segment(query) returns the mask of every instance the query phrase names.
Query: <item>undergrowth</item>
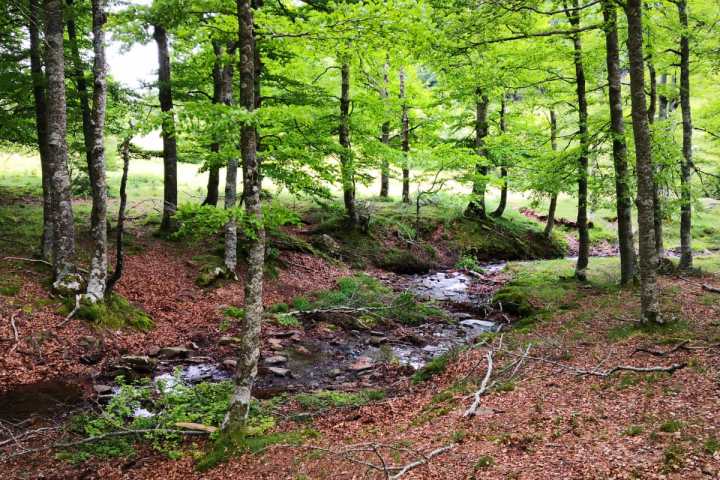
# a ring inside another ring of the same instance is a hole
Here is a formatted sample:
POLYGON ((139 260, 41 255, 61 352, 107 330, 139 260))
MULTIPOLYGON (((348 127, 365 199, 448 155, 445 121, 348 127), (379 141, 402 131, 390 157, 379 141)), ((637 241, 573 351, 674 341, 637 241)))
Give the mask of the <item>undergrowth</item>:
MULTIPOLYGON (((115 329, 119 329, 127 327, 136 329, 142 331, 148 331, 154 327, 154 322, 144 311, 139 308, 134 306, 126 299, 120 295, 113 293, 110 297, 103 302, 92 303, 87 301, 82 301, 75 315, 78 318, 86 320, 100 327, 115 329)), ((74 300, 67 297, 63 306, 66 315, 74 308, 74 300)))

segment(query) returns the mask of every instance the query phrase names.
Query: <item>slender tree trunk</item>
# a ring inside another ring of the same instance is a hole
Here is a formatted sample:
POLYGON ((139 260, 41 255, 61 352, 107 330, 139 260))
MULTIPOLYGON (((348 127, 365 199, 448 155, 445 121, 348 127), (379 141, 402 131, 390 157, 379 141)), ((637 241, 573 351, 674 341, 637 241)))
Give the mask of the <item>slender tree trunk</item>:
POLYGON ((45 14, 45 39, 47 46, 46 52, 48 137, 48 170, 51 176, 51 200, 53 216, 53 268, 54 278, 53 287, 56 291, 67 294, 77 293, 82 288, 75 266, 75 244, 74 221, 70 190, 70 178, 67 161, 65 76, 63 40, 63 6, 61 0, 45 0, 44 6, 45 14))
MULTIPOLYGON (((647 62, 650 85, 650 102, 648 108, 648 120, 650 125, 654 124, 658 102, 657 75, 654 63, 653 40, 651 29, 649 25, 646 25, 646 33, 648 53, 647 54, 647 62)), ((662 216, 662 198, 659 174, 660 170, 657 165, 655 169, 653 193, 654 215, 654 232, 656 251, 659 258, 664 256, 662 216)), ((649 11, 652 7, 647 3, 644 4, 645 9, 649 11)), ((662 118, 662 100, 661 98, 660 115, 662 118)))
POLYGON ((613 146, 613 156, 615 175, 616 207, 618 226, 618 238, 621 268, 621 278, 620 283, 624 285, 632 282, 635 277, 636 262, 632 226, 632 201, 629 186, 629 178, 627 158, 627 149, 623 111, 621 84, 620 53, 618 40, 616 7, 611 0, 603 0, 603 11, 605 26, 607 71, 609 88, 609 100, 613 146))
POLYGON ((93 48, 94 53, 93 76, 92 141, 91 160, 89 167, 89 174, 92 190, 91 235, 93 242, 93 250, 87 288, 87 297, 92 301, 100 301, 104 300, 107 277, 107 191, 105 165, 104 134, 106 107, 106 77, 105 38, 104 25, 106 21, 105 8, 105 0, 91 0, 92 10, 93 48))
POLYGON ((660 77, 660 88, 658 97, 659 99, 659 109, 658 118, 661 120, 666 120, 668 117, 668 109, 669 105, 668 98, 665 94, 664 90, 667 85, 667 74, 663 73, 660 77))
MULTIPOLYGON (((224 263, 228 274, 233 277, 237 264, 237 225, 235 216, 231 216, 231 218, 225 226, 225 254, 224 263)), ((228 161, 226 172, 226 178, 224 208, 229 209, 235 208, 237 201, 237 183, 238 161, 236 157, 231 157, 228 161)), ((222 75, 223 86, 222 91, 223 96, 222 101, 225 105, 232 105, 233 101, 233 60, 229 59, 223 68, 222 75)), ((234 45, 228 44, 228 55, 233 54, 235 49, 234 45)))
MULTIPOLYGON (((497 217, 501 217, 503 214, 507 204, 508 186, 507 178, 508 172, 503 159, 503 164, 500 169, 500 174, 502 182, 500 200, 496 210, 492 212, 492 216, 497 217)), ((505 96, 504 93, 501 97, 500 122, 500 131, 504 134, 506 131, 506 124, 505 120, 506 110, 506 103, 505 96)))
MULTIPOLYGON (((387 159, 384 154, 381 167, 381 182, 380 197, 387 198, 389 194, 389 173, 390 167, 387 159)), ((388 88, 389 80, 389 63, 387 60, 383 67, 383 87, 379 93, 384 104, 389 96, 388 88)), ((390 127, 390 121, 386 121, 382 124, 381 131, 381 142, 387 146, 389 145, 390 127)))
MULTIPOLYGON (((207 205, 216 206, 218 202, 219 192, 219 173, 220 167, 217 163, 216 157, 220 150, 220 145, 218 141, 213 141, 210 147, 211 152, 214 154, 211 159, 211 165, 208 170, 207 196, 201 205, 207 205)), ((224 83, 223 80, 223 48, 219 41, 215 40, 212 42, 215 59, 212 73, 213 79, 213 104, 219 104, 222 100, 223 95, 222 91, 224 83)))
MULTIPOLYGON (((660 176, 662 169, 660 165, 655 165, 654 168, 653 204, 654 208, 654 233, 656 253, 659 259, 665 256, 663 236, 663 196, 662 187, 660 181, 660 176)), ((667 120, 670 106, 667 97, 661 89, 659 96, 659 109, 658 116, 659 120, 667 120)), ((667 74, 662 74, 660 78, 660 86, 667 86, 667 74)))
MULTIPOLYGON (((248 264, 245 282, 245 317, 239 336, 241 340, 237 350, 238 357, 235 375, 235 390, 230 402, 229 410, 223 422, 223 430, 231 436, 244 433, 250 405, 252 389, 257 372, 257 367, 260 350, 260 333, 263 310, 262 298, 265 242, 265 234, 262 215, 260 193, 260 166, 257 160, 256 129, 251 125, 243 125, 241 136, 241 148, 243 163, 244 193, 245 212, 257 227, 256 235, 249 237, 248 264)), ((243 107, 250 111, 255 109, 255 47, 253 27, 253 12, 249 0, 237 0, 237 6, 240 31, 239 35, 241 91, 240 100, 243 107)))
POLYGON ((42 258, 48 261, 52 261, 53 235, 52 211, 51 198, 51 177, 48 167, 47 105, 45 87, 46 82, 43 67, 41 45, 39 35, 40 16, 39 11, 39 0, 29 0, 28 17, 28 28, 30 40, 30 57, 38 147, 41 163, 43 198, 43 230, 40 248, 42 258))
POLYGON ((349 223, 353 226, 357 225, 358 221, 358 216, 356 208, 355 195, 354 161, 350 141, 349 117, 350 105, 350 65, 344 61, 341 66, 341 86, 340 109, 339 143, 342 148, 340 156, 343 193, 345 208, 349 223))
MULTIPOLYGON (((587 213, 588 191, 588 153, 589 145, 588 122, 588 109, 586 93, 586 83, 580 34, 575 32, 572 36, 574 51, 574 60, 576 75, 576 85, 578 105, 580 145, 581 149, 578 165, 578 208, 577 221, 579 241, 578 254, 575 275, 579 280, 584 281, 587 277, 586 271, 589 261, 589 235, 587 213)), ((566 13, 570 23, 576 30, 580 25, 579 0, 572 1, 573 10, 566 9, 566 13)))
POLYGON ((692 239, 691 229, 692 225, 691 178, 693 164, 692 157, 692 120, 690 98, 690 62, 689 31, 687 5, 687 0, 676 0, 680 23, 682 28, 680 40, 680 100, 682 115, 683 147, 682 145, 683 159, 681 166, 681 223, 680 227, 681 255, 679 265, 680 269, 687 270, 692 268, 693 260, 691 243, 692 239))
MULTIPOLYGON (((545 238, 550 238, 554 227, 557 204, 558 194, 556 191, 551 194, 550 202, 546 224, 544 231, 545 238)), ((557 117, 554 109, 550 109, 550 133, 551 147, 553 151, 557 151, 557 117)))
POLYGON ((67 5, 70 7, 71 14, 67 21, 67 30, 71 56, 73 64, 73 74, 80 102, 82 119, 83 137, 87 163, 89 169, 92 162, 93 134, 92 116, 89 101, 89 97, 84 68, 79 51, 76 22, 75 21, 74 0, 66 0, 67 5))
POLYGON ((405 75, 404 68, 400 68, 399 73, 399 95, 402 102, 401 132, 403 157, 402 180, 402 199, 403 203, 410 203, 410 175, 408 161, 409 163, 409 122, 408 109, 405 96, 405 75))
POLYGON ((485 193, 487 181, 488 168, 485 163, 486 161, 486 154, 484 146, 484 140, 488 133, 488 126, 487 117, 489 102, 488 98, 479 87, 476 91, 475 143, 476 150, 478 155, 481 159, 476 163, 476 177, 473 182, 472 197, 465 212, 466 216, 482 219, 486 218, 485 199, 485 193))
POLYGON ((641 322, 661 322, 658 302, 657 271, 657 258, 654 239, 653 170, 651 139, 646 107, 644 70, 642 14, 642 0, 628 0, 625 7, 628 24, 628 36, 627 45, 630 64, 632 115, 636 155, 636 169, 638 189, 637 200, 639 231, 639 247, 641 287, 641 322))
MULTIPOLYGON (((653 124, 655 119, 657 108, 658 99, 657 94, 657 76, 654 61, 653 38, 650 25, 646 25, 647 51, 647 63, 650 87, 649 95, 650 99, 648 107, 648 120, 651 125, 653 124)), ((652 7, 645 2, 645 9, 649 12, 652 7)))
POLYGON ((116 257, 115 268, 107 283, 105 291, 106 298, 110 296, 116 284, 122 276, 124 265, 123 239, 124 233, 125 212, 127 201, 127 195, 126 191, 130 157, 130 143, 132 139, 131 133, 123 141, 120 148, 121 156, 123 160, 123 170, 121 179, 119 195, 120 197, 120 203, 118 212, 116 234, 116 257))
POLYGON ((163 116, 162 121, 163 154, 164 170, 164 198, 161 231, 170 233, 176 229, 176 222, 174 218, 177 207, 178 194, 177 187, 177 145, 172 95, 171 70, 167 32, 162 25, 154 25, 153 36, 156 42, 158 50, 158 62, 159 66, 158 75, 159 102, 163 116))

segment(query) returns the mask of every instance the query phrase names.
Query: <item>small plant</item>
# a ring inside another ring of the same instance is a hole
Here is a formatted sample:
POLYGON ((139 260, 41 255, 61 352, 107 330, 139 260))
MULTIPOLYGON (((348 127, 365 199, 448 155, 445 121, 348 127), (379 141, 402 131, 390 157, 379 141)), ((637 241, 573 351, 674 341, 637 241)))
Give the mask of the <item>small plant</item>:
POLYGON ((348 407, 358 407, 373 401, 378 401, 385 398, 385 393, 381 390, 364 390, 356 393, 332 391, 320 391, 311 393, 295 395, 294 399, 303 409, 313 411, 325 410, 329 408, 348 407))
POLYGON ((669 471, 673 471, 677 470, 682 467, 683 462, 684 464, 685 450, 682 445, 674 444, 669 446, 664 450, 663 455, 663 462, 664 470, 669 471))
POLYGON ((455 265, 455 268, 463 270, 467 270, 479 273, 483 273, 483 269, 477 261, 475 257, 467 255, 463 255, 457 262, 455 265))
POLYGON ((494 464, 494 460, 491 456, 487 455, 482 455, 484 456, 479 457, 475 463, 473 469, 474 467, 474 470, 486 469, 492 467, 494 464))
POLYGON ((411 378, 413 383, 418 383, 427 381, 433 377, 444 372, 451 361, 455 360, 458 357, 460 350, 455 348, 433 358, 428 363, 413 374, 411 378))
POLYGON ((246 314, 245 310, 242 308, 237 307, 233 306, 229 306, 223 312, 226 317, 229 317, 241 320, 245 318, 245 314, 246 314))
POLYGON ((637 436, 643 433, 644 429, 641 425, 631 425, 623 431, 623 435, 630 436, 637 436))
POLYGON ((307 298, 303 297, 297 297, 292 300, 292 305, 293 309, 303 311, 308 310, 312 308, 312 304, 311 303, 307 298))
POLYGON ((4 279, 0 283, 0 295, 7 296, 14 296, 18 294, 20 290, 21 286, 21 282, 17 278, 12 277, 4 279))
POLYGON ((268 313, 275 313, 273 314, 282 313, 287 313, 289 310, 289 306, 285 303, 277 303, 268 308, 268 313))
POLYGON ((713 436, 706 439, 703 445, 704 451, 710 455, 714 455, 716 452, 720 451, 720 440, 713 436))
POLYGON ((300 322, 294 315, 285 313, 279 313, 274 316, 276 323, 281 326, 286 327, 296 328, 301 326, 300 322))
POLYGON ((674 420, 669 420, 660 425, 659 430, 665 433, 675 433, 680 431, 684 427, 684 423, 682 421, 673 419, 674 420))

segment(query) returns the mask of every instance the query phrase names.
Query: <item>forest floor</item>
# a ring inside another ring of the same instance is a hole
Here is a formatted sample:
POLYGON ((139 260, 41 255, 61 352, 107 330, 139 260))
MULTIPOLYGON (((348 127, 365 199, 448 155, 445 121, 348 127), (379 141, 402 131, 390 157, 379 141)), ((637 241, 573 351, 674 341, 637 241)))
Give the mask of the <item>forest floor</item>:
MULTIPOLYGON (((5 258, 0 265, 0 453, 17 456, 0 458, 5 478, 185 479, 190 478, 324 479, 389 478, 401 472, 393 467, 417 463, 402 478, 444 479, 499 478, 720 478, 720 420, 717 415, 720 371, 720 295, 710 290, 720 287, 720 255, 697 258, 698 275, 661 277, 664 327, 648 328, 638 325, 638 291, 617 288, 617 258, 592 258, 589 283, 573 281, 571 259, 510 262, 503 272, 475 276, 473 283, 485 296, 501 290, 524 306, 512 312, 490 313, 513 321, 499 334, 481 334, 478 340, 437 358, 419 375, 391 360, 358 367, 344 382, 329 386, 336 394, 312 393, 329 385, 311 386, 270 399, 272 423, 245 452, 237 452, 205 472, 198 469, 213 448, 203 436, 192 436, 170 452, 141 441, 129 455, 113 457, 100 448, 78 457, 76 448, 46 449, 52 443, 83 438, 72 426, 77 414, 100 409, 95 389, 123 355, 156 355, 162 347, 178 347, 217 364, 232 356, 232 347, 221 339, 232 336, 236 321, 227 313, 243 302, 242 282, 225 282, 209 287, 197 286, 197 278, 213 253, 213 243, 192 244, 155 238, 153 225, 138 219, 130 230, 126 271, 117 291, 148 314, 155 326, 147 331, 101 328, 77 317, 66 321, 67 305, 49 295, 45 264, 5 258), (464 416, 488 369, 488 354, 494 359, 490 384, 473 417, 464 416), (615 366, 674 368, 673 372, 613 370, 615 366), (54 401, 53 405, 38 400, 44 396, 54 401)), ((427 270, 459 273, 456 264, 468 252, 482 259, 557 256, 554 246, 541 246, 532 239, 541 226, 530 227, 514 216, 512 222, 481 226, 440 222, 424 229, 422 245, 404 237, 396 218, 384 224, 380 245, 332 227, 332 220, 304 213, 307 223, 282 230, 274 239, 278 252, 267 280, 265 303, 270 309, 294 308, 298 298, 314 298, 312 292, 337 288, 338 279, 363 272, 401 290, 411 276, 427 270), (413 271, 390 273, 412 259, 413 271), (512 245, 506 251, 490 250, 497 244, 512 245)), ((32 258, 40 222, 36 195, 2 194, 1 221, 11 227, 1 233, 2 257, 32 258)), ((285 325, 277 318, 264 324, 262 357, 275 354, 278 343, 311 341, 348 342, 360 326, 334 325, 335 317, 285 325)), ((417 327, 400 325, 380 332, 392 340, 417 327)), ((274 377, 264 369, 260 378, 274 377)))

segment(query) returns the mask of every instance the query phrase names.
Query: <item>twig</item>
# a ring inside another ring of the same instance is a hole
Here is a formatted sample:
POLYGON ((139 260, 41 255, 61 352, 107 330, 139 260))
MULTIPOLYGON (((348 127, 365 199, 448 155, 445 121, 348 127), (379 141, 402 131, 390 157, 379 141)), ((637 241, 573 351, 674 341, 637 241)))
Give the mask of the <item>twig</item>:
POLYGON ((21 257, 7 256, 9 257, 4 257, 3 260, 14 260, 45 264, 46 265, 51 266, 53 265, 49 262, 43 259, 36 259, 21 257))
POLYGON ((58 325, 58 329, 59 328, 65 325, 74 315, 79 309, 80 307, 80 303, 81 295, 79 294, 77 295, 76 296, 76 300, 74 308, 72 310, 62 322, 58 325))
POLYGON ((472 404, 465 412, 463 416, 466 417, 473 417, 477 412, 480 402, 480 398, 486 391, 488 387, 488 383, 492 374, 493 366, 493 356, 494 350, 490 350, 486 353, 486 357, 488 365, 485 375, 481 383, 480 387, 474 394, 474 400, 472 404))
POLYGON ((17 312, 16 312, 11 315, 10 322, 13 331, 14 339, 15 343, 17 344, 19 340, 18 330, 15 322, 15 318, 17 314, 17 312))
POLYGON ((438 448, 425 455, 423 459, 412 462, 404 466, 394 475, 390 477, 389 476, 390 480, 396 480, 400 478, 405 474, 411 470, 415 468, 428 463, 430 459, 431 459, 454 448, 453 444, 438 448))
POLYGON ((632 352, 631 356, 635 354, 640 352, 649 354, 658 357, 663 357, 671 354, 681 349, 687 349, 686 346, 690 341, 686 340, 680 343, 671 349, 666 351, 652 350, 647 348, 639 347, 632 352))
POLYGON ((527 357, 532 346, 532 343, 529 343, 523 355, 518 361, 509 378, 510 379, 514 378, 514 377, 518 371, 524 361, 527 357))
POLYGON ((711 286, 707 284, 703 284, 702 286, 703 290, 705 290, 714 293, 720 293, 720 288, 718 288, 711 286))

